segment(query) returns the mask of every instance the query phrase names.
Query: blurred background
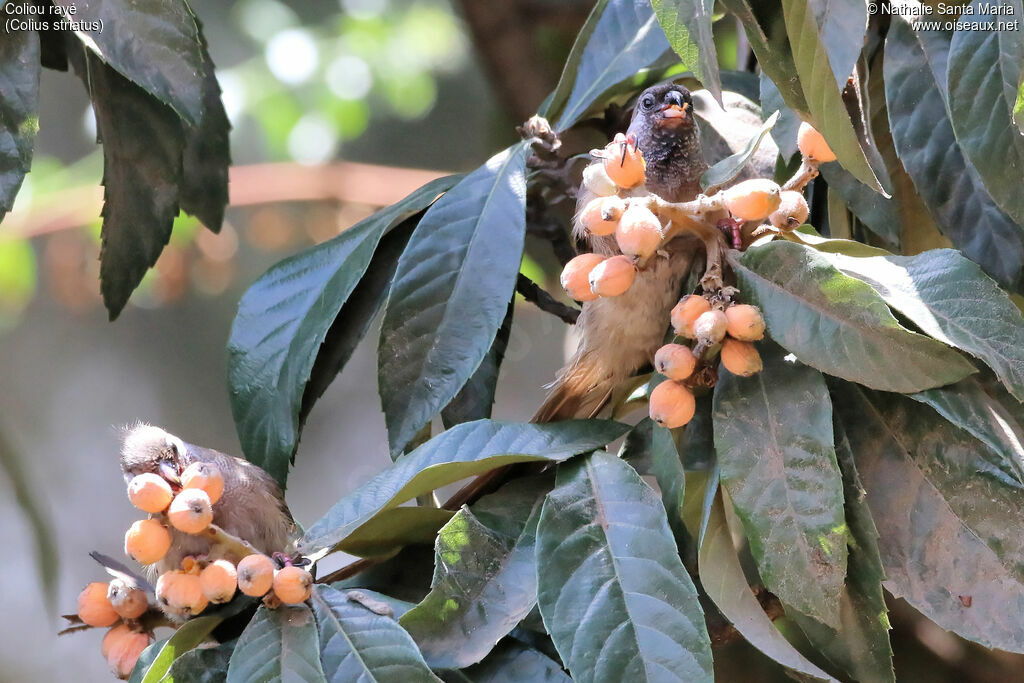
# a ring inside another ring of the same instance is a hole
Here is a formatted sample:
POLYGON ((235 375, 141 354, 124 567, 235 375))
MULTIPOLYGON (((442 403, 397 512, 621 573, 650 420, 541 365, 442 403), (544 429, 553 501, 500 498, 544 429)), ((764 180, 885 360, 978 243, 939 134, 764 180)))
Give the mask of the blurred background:
MULTIPOLYGON (((12 212, 0 228, 0 420, 55 528, 60 563, 56 613, 74 612, 76 595, 86 583, 105 577, 89 550, 121 557, 124 530, 139 515, 127 501, 117 461, 118 426, 140 420, 160 425, 188 441, 240 455, 226 391, 226 342, 240 295, 268 266, 290 254, 323 241, 439 174, 470 170, 516 138, 514 126, 527 118, 556 83, 563 62, 593 0, 245 0, 192 7, 203 22, 232 126, 232 205, 220 235, 212 235, 191 218, 179 217, 170 244, 116 323, 108 323, 98 288, 102 158, 96 145, 93 115, 79 81, 69 74, 43 71, 40 123, 34 162, 12 212)), ((332 504, 390 462, 376 387, 376 333, 374 329, 310 416, 289 483, 288 500, 297 520, 308 526, 332 504)), ((110 681, 96 633, 56 636, 63 622, 46 609, 29 527, 5 478, 0 477, 0 543, 5 550, 0 593, 6 616, 0 623, 0 681, 110 681)), ((495 418, 528 420, 564 357, 566 326, 529 305, 519 305, 501 373, 495 418)), ((894 604, 896 662, 900 680, 1007 680, 1011 664, 914 617, 906 606, 894 604)), ((721 680, 787 680, 779 668, 742 643, 735 643, 735 657, 719 657, 721 680)), ((522 270, 553 293, 557 291, 557 265, 544 244, 529 242, 522 270)), ((727 21, 715 26, 723 68, 737 67, 736 27, 727 21)))

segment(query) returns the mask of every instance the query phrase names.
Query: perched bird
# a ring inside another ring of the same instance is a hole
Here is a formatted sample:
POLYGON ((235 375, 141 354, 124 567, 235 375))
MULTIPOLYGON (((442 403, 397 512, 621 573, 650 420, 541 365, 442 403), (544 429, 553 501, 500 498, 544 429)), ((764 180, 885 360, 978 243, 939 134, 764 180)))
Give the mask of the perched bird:
MULTIPOLYGON (((616 385, 650 362, 655 351, 663 342, 670 311, 678 300, 682 282, 704 242, 722 239, 717 230, 683 234, 666 245, 665 253, 657 256, 638 274, 631 287, 621 296, 595 299, 584 303, 576 326, 579 336, 577 351, 557 378, 547 399, 533 419, 538 422, 593 416, 604 406, 616 385)), ((646 189, 669 201, 677 202, 692 200, 700 193, 699 179, 707 167, 701 148, 700 134, 693 113, 693 100, 688 88, 668 82, 648 88, 638 98, 627 133, 628 138, 635 141, 646 162, 646 189)), ((586 235, 577 221, 574 225, 575 237, 588 240, 593 252, 609 256, 620 253, 613 236, 586 235)), ((577 208, 582 208, 594 196, 583 187, 579 192, 577 208)))
MULTIPOLYGON (((289 552, 298 530, 278 485, 265 471, 248 461, 188 443, 158 427, 140 423, 124 432, 120 461, 126 483, 141 473, 155 473, 175 485, 181 472, 190 464, 198 461, 211 463, 219 469, 224 479, 224 490, 221 497, 213 506, 213 523, 225 531, 246 541, 262 553, 289 552)), ((180 569, 182 560, 188 555, 203 556, 209 559, 227 559, 236 563, 241 558, 203 536, 186 534, 171 528, 172 542, 170 550, 165 557, 150 567, 151 579, 171 569, 180 569)))

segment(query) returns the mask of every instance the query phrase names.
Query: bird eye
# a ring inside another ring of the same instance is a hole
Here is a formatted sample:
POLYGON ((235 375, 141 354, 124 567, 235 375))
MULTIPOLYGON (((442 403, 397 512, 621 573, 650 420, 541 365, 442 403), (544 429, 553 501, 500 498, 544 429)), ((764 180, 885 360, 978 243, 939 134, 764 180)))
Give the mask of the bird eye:
POLYGON ((649 109, 653 106, 655 102, 655 98, 651 95, 647 95, 641 100, 641 104, 645 109, 649 109))

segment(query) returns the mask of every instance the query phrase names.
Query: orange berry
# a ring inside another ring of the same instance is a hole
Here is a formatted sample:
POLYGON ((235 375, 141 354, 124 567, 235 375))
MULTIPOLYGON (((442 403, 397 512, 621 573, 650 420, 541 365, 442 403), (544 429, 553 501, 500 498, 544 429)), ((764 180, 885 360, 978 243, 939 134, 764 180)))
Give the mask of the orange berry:
POLYGON ((592 269, 589 275, 589 283, 592 292, 603 297, 612 297, 621 295, 629 289, 636 277, 637 269, 633 259, 624 255, 619 255, 607 259, 592 269))
POLYGON ((572 299, 583 302, 595 299, 599 296, 592 292, 589 283, 589 274, 592 269, 605 260, 604 256, 592 253, 578 255, 569 261, 564 267, 560 277, 560 281, 563 288, 572 299))
POLYGON ((224 486, 223 476, 219 469, 211 463, 201 462, 195 462, 188 466, 181 474, 181 489, 199 489, 204 491, 209 498, 211 504, 216 504, 223 494, 224 486))
POLYGON ((617 187, 605 171, 602 163, 592 163, 585 168, 583 172, 583 182, 585 187, 594 194, 602 197, 612 195, 617 192, 617 187))
POLYGON ((107 584, 102 582, 92 582, 86 586, 78 596, 78 615, 86 625, 98 627, 112 626, 120 618, 107 596, 107 584))
POLYGON ((692 325, 696 340, 712 345, 721 341, 726 334, 728 326, 728 319, 723 311, 715 309, 701 314, 692 325))
POLYGON ((153 473, 144 473, 134 477, 129 483, 127 491, 129 499, 137 508, 150 513, 159 513, 166 509, 174 496, 168 482, 158 475, 153 473))
POLYGON ((234 596, 237 586, 237 574, 235 566, 227 560, 220 559, 213 562, 203 569, 199 576, 204 596, 211 602, 217 604, 228 602, 234 596))
POLYGON ((631 205, 623 213, 617 225, 615 232, 616 241, 621 251, 626 255, 641 258, 646 258, 654 254, 661 243, 663 235, 660 222, 655 214, 648 209, 637 205, 631 205))
POLYGON ((756 341, 764 338, 765 322, 759 309, 755 306, 744 304, 738 304, 725 309, 725 314, 728 320, 727 334, 735 339, 743 341, 756 341))
POLYGON ((837 158, 820 133, 807 122, 802 122, 799 127, 797 141, 798 148, 803 156, 809 159, 822 163, 834 161, 837 158))
POLYGON ((728 211, 738 218, 751 221, 764 219, 780 207, 781 199, 781 188, 771 180, 760 178, 756 178, 741 182, 729 188, 723 192, 723 202, 728 211))
POLYGON ((625 141, 625 137, 616 136, 616 140, 608 144, 602 151, 603 167, 607 175, 616 186, 627 189, 639 185, 645 181, 645 163, 639 149, 625 141))
POLYGON ((106 659, 114 645, 127 635, 133 633, 133 630, 127 625, 123 623, 119 623, 108 630, 101 642, 101 655, 106 659))
POLYGON ((285 604, 297 604, 305 601, 310 598, 313 580, 311 575, 305 568, 294 566, 286 566, 275 574, 273 581, 273 589, 276 596, 285 604))
POLYGON ((592 234, 599 236, 609 235, 614 233, 617 223, 625 208, 625 202, 617 196, 597 197, 587 203, 579 216, 579 223, 592 234))
POLYGON ((672 380, 683 380, 691 376, 696 366, 697 360, 691 349, 684 345, 671 343, 663 346, 655 353, 654 364, 655 370, 672 380))
POLYGON ((147 519, 134 522, 125 534, 125 553, 140 563, 146 565, 152 564, 163 558, 171 547, 171 536, 169 530, 156 519, 147 519))
POLYGON ((696 337, 693 327, 695 322, 699 316, 711 310, 710 303, 702 296, 691 294, 683 297, 671 311, 671 323, 677 335, 692 339, 696 337))
POLYGON ((199 533, 208 528, 212 521, 213 515, 212 507, 209 496, 201 489, 182 489, 172 502, 168 510, 167 515, 170 522, 175 528, 186 533, 193 534, 199 533))
POLYGON ((130 631, 120 635, 111 642, 106 658, 112 673, 120 679, 125 680, 129 678, 141 654, 152 643, 149 633, 130 631))
POLYGON ((794 230, 804 223, 809 215, 809 209, 806 201, 802 193, 790 190, 780 192, 781 201, 778 209, 769 215, 769 222, 775 227, 785 232, 794 230))
POLYGON ((239 589, 246 595, 257 597, 265 595, 273 586, 275 565, 268 556, 256 553, 245 557, 237 564, 237 580, 239 589))
POLYGON ((131 585, 123 579, 115 578, 108 583, 107 596, 114 609, 124 619, 134 619, 141 616, 148 610, 148 600, 145 591, 131 585))
POLYGON ((202 591, 201 584, 199 576, 178 570, 171 570, 161 575, 157 582, 155 591, 158 602, 172 611, 186 616, 198 614, 207 606, 208 602, 202 591))
POLYGON ((681 383, 671 380, 667 380, 658 385, 651 393, 649 399, 649 412, 651 419, 661 426, 668 428, 675 428, 687 424, 693 417, 695 413, 695 399, 691 391, 681 383))
POLYGON ((753 343, 738 340, 727 337, 723 342, 720 355, 722 365, 733 374, 746 377, 761 371, 763 366, 761 358, 753 343))

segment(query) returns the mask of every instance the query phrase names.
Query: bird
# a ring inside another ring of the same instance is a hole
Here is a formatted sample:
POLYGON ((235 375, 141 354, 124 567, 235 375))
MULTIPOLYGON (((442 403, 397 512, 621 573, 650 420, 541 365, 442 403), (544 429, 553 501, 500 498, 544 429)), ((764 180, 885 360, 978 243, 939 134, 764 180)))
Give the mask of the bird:
MULTIPOLYGON (((143 423, 137 423, 124 429, 120 454, 120 464, 126 483, 139 474, 154 473, 171 483, 175 489, 182 471, 193 462, 213 463, 220 471, 224 480, 224 490, 219 500, 213 506, 213 523, 225 531, 247 542, 257 550, 268 555, 278 552, 287 553, 292 549, 299 531, 277 482, 261 468, 245 460, 214 450, 190 444, 159 427, 143 423)), ((200 535, 192 535, 170 528, 172 537, 171 548, 165 556, 147 569, 151 581, 168 570, 180 569, 182 560, 188 556, 196 556, 211 560, 224 558, 236 563, 241 559, 229 548, 200 535)))
MULTIPOLYGON (((538 423, 595 416, 607 402, 616 386, 652 360, 655 351, 663 343, 670 311, 678 300, 681 286, 702 244, 723 239, 717 228, 700 232, 684 233, 666 245, 664 251, 638 273, 629 290, 618 297, 600 298, 584 302, 576 326, 579 336, 577 350, 558 375, 546 399, 532 420, 538 423)), ((645 189, 672 203, 693 200, 701 193, 700 178, 708 167, 702 153, 700 133, 693 111, 693 97, 686 87, 671 82, 649 87, 638 97, 626 135, 640 149, 646 164, 645 189)), ((573 225, 575 238, 588 242, 593 252, 607 256, 620 254, 614 236, 589 236, 577 219, 573 225)), ((577 208, 582 209, 595 195, 584 186, 578 193, 577 208)))

